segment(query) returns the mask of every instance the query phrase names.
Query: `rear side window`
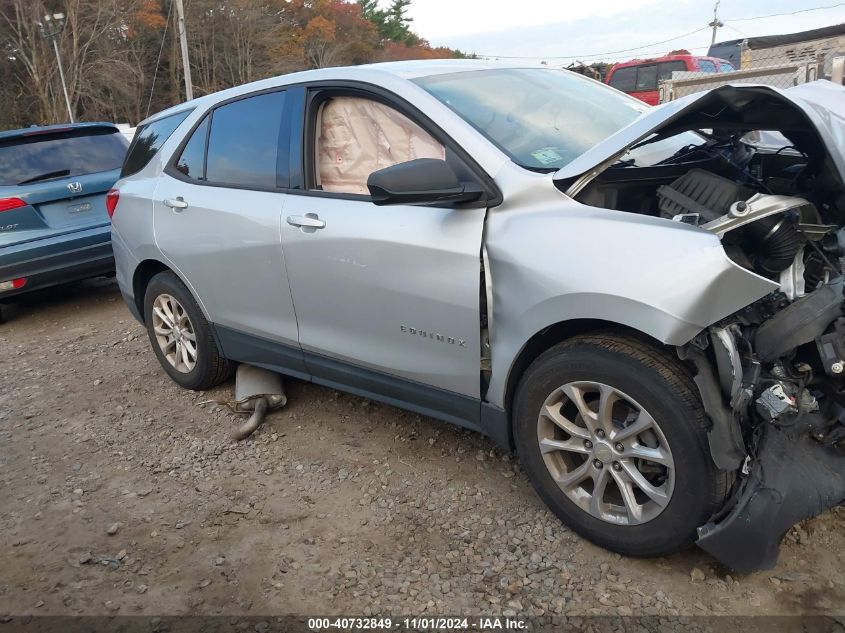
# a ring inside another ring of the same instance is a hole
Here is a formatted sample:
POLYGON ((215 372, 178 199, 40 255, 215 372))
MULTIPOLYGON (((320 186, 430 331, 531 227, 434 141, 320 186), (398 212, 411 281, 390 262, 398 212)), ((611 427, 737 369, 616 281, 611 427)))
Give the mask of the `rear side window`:
POLYGON ((126 155, 126 141, 118 131, 105 128, 100 130, 77 129, 58 133, 42 133, 0 141, 0 186, 20 185, 57 178, 77 176, 119 169, 126 155))
POLYGON ((658 79, 663 80, 668 80, 672 78, 672 73, 676 71, 686 71, 687 69, 685 61, 675 60, 677 61, 662 62, 658 64, 658 79))
POLYGON ((732 72, 735 70, 733 66, 730 63, 722 62, 720 64, 720 71, 723 72, 732 72))
POLYGON ((188 110, 165 117, 139 127, 129 148, 121 173, 121 178, 135 174, 146 166, 175 130, 190 113, 188 110))
POLYGON ((635 90, 636 82, 637 68, 633 66, 618 69, 612 74, 609 85, 623 92, 632 92, 635 90))
POLYGON ((716 64, 711 61, 707 60, 698 60, 697 64, 699 72, 709 73, 713 73, 717 72, 716 64))
POLYGON ((652 91, 657 89, 657 73, 658 71, 656 63, 651 65, 643 66, 638 67, 635 92, 646 91, 652 91))
POLYGON ((214 183, 245 187, 273 188, 277 187, 277 168, 279 137, 285 92, 273 92, 249 97, 220 106, 213 111, 206 158, 206 180, 214 183))
POLYGON ((176 163, 176 168, 179 172, 188 177, 195 180, 205 180, 205 150, 209 124, 210 116, 206 116, 200 125, 195 129, 176 163))

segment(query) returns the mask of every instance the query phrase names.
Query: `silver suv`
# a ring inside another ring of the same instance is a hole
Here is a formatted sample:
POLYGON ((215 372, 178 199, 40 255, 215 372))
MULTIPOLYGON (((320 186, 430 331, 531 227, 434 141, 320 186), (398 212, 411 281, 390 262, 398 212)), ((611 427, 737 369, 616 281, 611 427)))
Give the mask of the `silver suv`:
POLYGON ((235 363, 247 363, 392 404, 479 431, 518 455, 538 494, 567 525, 595 543, 624 554, 656 557, 696 543, 739 572, 774 566, 781 536, 794 524, 845 499, 845 372, 845 324, 840 260, 845 254, 845 157, 842 152, 845 89, 824 80, 782 91, 762 86, 728 86, 652 108, 600 83, 560 70, 459 61, 433 61, 318 70, 264 80, 181 104, 140 124, 116 188, 113 239, 119 285, 131 312, 147 327, 152 348, 170 378, 188 389, 206 389, 228 378, 235 363))

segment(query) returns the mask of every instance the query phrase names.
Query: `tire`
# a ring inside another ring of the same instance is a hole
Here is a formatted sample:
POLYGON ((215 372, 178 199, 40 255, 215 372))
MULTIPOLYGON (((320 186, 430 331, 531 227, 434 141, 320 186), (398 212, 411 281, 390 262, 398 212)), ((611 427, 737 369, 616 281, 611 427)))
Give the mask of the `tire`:
POLYGON ((155 275, 148 284, 144 295, 144 318, 151 346, 163 368, 173 381, 186 389, 203 390, 217 385, 232 376, 233 367, 220 353, 213 331, 194 298, 183 282, 173 272, 165 271, 155 275), (170 329, 168 337, 161 335, 170 329), (183 346, 186 354, 180 353, 183 346), (175 321, 176 327, 170 327, 175 321))
POLYGON ((578 534, 604 548, 626 555, 647 557, 667 555, 689 547, 694 541, 697 527, 705 523, 725 502, 732 475, 718 469, 710 456, 707 434, 710 424, 688 370, 670 354, 638 340, 613 334, 592 334, 570 339, 547 350, 528 367, 519 384, 514 407, 514 430, 517 452, 535 490, 556 516, 578 534), (611 414, 598 416, 600 402, 614 403, 603 409, 611 414), (590 410, 585 421, 578 404, 590 410), (640 458, 644 454, 654 457, 660 464, 640 458), (625 438, 624 428, 631 435, 635 429, 647 429, 625 438), (618 436, 624 444, 613 442, 618 436))

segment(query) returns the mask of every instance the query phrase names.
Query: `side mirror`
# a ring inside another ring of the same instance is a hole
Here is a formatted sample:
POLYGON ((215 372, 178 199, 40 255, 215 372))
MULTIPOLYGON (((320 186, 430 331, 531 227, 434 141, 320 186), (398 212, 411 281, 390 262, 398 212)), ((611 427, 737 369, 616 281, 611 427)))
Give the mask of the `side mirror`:
POLYGON ((374 172, 368 177, 367 185, 372 197, 373 203, 377 205, 469 202, 479 200, 484 193, 482 189, 473 183, 461 183, 454 171, 445 160, 424 158, 401 163, 374 172))

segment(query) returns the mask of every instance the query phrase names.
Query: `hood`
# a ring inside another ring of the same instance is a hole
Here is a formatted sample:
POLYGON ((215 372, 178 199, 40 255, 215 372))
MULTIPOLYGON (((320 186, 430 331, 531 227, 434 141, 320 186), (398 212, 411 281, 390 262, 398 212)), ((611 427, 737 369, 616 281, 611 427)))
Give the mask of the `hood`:
POLYGON ((845 88, 826 80, 819 80, 784 90, 762 85, 727 85, 708 91, 694 94, 650 109, 630 124, 592 148, 554 174, 555 183, 570 196, 575 196, 591 181, 618 160, 630 149, 653 135, 667 137, 689 130, 714 130, 715 134, 759 130, 776 130, 781 132, 797 147, 811 154, 818 152, 818 139, 845 183, 845 88))

